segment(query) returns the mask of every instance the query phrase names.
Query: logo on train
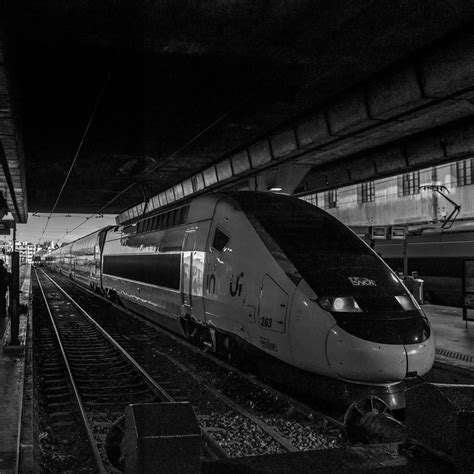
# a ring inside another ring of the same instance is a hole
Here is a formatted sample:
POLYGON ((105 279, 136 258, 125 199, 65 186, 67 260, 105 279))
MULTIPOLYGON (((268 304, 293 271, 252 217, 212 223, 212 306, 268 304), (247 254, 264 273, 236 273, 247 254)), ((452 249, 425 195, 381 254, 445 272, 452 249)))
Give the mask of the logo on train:
POLYGON ((239 297, 241 294, 242 288, 242 284, 241 280, 243 279, 244 273, 242 272, 241 274, 237 276, 235 284, 235 289, 233 286, 233 281, 234 275, 231 275, 230 284, 230 288, 229 286, 230 291, 230 295, 233 297, 237 295, 237 293, 239 297))
POLYGON ((351 282, 353 286, 369 286, 373 287, 377 286, 376 282, 373 280, 368 278, 362 277, 348 277, 349 281, 351 282))
POLYGON ((208 275, 207 278, 206 286, 208 293, 215 294, 216 284, 216 278, 215 274, 210 274, 212 275, 208 275))

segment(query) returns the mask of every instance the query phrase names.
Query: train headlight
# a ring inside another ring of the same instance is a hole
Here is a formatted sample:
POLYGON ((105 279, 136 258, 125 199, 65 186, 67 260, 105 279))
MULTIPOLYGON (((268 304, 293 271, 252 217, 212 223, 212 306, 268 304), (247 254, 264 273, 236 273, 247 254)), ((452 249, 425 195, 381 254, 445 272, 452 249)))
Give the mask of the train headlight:
POLYGON ((405 311, 417 310, 411 298, 407 295, 401 295, 399 296, 395 296, 396 299, 405 311))
POLYGON ((341 297, 322 297, 318 298, 317 302, 324 310, 332 312, 363 312, 359 306, 356 301, 353 297, 341 297))

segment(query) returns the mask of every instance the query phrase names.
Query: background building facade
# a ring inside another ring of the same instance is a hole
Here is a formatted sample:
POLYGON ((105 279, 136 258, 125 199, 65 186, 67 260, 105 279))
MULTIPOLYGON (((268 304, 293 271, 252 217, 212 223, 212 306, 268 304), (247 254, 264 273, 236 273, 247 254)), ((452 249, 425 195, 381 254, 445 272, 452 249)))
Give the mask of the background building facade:
POLYGON ((422 188, 427 185, 436 185, 450 199, 462 207, 456 220, 474 220, 474 157, 452 163, 441 165, 387 178, 362 183, 320 193, 307 195, 301 198, 324 209, 349 226, 398 225, 419 224, 443 222, 455 207, 436 190, 422 188))

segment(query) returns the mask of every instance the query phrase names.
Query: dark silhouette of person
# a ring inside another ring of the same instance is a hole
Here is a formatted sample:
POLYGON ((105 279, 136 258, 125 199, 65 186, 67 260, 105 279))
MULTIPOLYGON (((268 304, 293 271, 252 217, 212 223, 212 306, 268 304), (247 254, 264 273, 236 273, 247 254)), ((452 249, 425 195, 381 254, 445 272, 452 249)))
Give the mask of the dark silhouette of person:
POLYGON ((5 318, 7 314, 6 303, 6 292, 11 282, 11 273, 8 272, 4 266, 4 261, 0 258, 0 318, 5 318))

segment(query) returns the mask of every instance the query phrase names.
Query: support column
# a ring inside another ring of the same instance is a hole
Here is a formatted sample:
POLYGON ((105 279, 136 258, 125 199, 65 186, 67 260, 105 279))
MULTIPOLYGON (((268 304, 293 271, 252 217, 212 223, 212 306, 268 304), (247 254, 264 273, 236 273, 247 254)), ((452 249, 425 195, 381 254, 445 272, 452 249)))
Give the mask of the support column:
POLYGON ((9 292, 10 296, 9 306, 11 321, 11 337, 9 345, 12 346, 20 346, 19 337, 19 289, 20 275, 19 252, 13 251, 11 255, 12 275, 9 292))
MULTIPOLYGON (((438 198, 437 193, 434 189, 432 192, 432 213, 433 217, 432 219, 434 223, 438 222, 439 221, 438 210, 438 198)), ((432 170, 432 183, 437 186, 437 178, 438 180, 437 173, 437 167, 433 165, 432 170)))

